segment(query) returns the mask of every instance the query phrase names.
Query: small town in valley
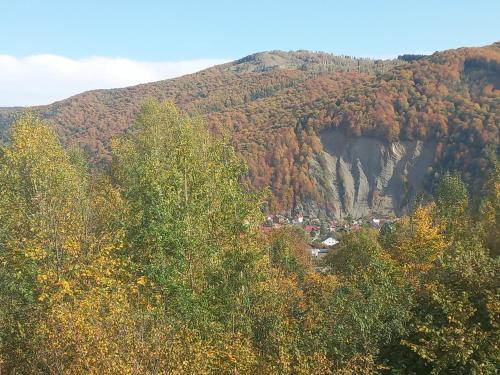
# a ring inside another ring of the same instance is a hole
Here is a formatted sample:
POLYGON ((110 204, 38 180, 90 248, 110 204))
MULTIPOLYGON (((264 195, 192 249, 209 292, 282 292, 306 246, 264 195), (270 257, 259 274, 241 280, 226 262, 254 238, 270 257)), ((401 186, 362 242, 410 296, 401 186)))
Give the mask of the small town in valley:
POLYGON ((359 231, 364 228, 372 228, 378 230, 393 230, 398 218, 392 217, 369 216, 355 219, 349 216, 343 219, 336 219, 320 218, 307 215, 300 211, 292 215, 267 213, 261 227, 262 233, 270 233, 274 230, 286 227, 292 227, 302 229, 309 242, 308 251, 313 261, 320 264, 322 259, 341 242, 343 236, 348 233, 359 231))

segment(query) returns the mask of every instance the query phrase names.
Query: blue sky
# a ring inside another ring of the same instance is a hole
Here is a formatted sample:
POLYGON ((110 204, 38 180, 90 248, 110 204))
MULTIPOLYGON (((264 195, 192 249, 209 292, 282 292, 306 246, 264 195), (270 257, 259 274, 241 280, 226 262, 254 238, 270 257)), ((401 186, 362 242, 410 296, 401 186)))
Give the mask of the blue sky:
MULTIPOLYGON (((25 58, 42 55, 49 55, 82 64, 94 57, 105 59, 109 63, 114 61, 172 63, 192 64, 187 70, 179 66, 171 71, 166 68, 138 77, 136 81, 123 81, 123 85, 169 77, 222 61, 238 58, 259 51, 275 49, 288 50, 304 49, 367 57, 389 57, 404 53, 426 53, 449 48, 489 44, 500 39, 500 0, 444 0, 392 1, 370 0, 350 1, 346 0, 328 1, 314 0, 294 1, 251 0, 239 1, 196 1, 192 0, 166 1, 87 0, 83 1, 39 0, 0 0, 0 55, 9 57, 9 67, 25 65, 32 70, 33 62, 25 58)), ((7 102, 0 87, 0 105, 37 104, 45 98, 22 101, 22 92, 15 102, 7 102)), ((82 89, 113 86, 114 82, 90 82, 84 76, 82 89)), ((44 72, 37 61, 35 72, 44 72)), ((141 69, 154 69, 149 66, 140 65, 141 69)), ((99 69, 99 64, 93 61, 94 69, 99 69)), ((75 75, 84 74, 75 68, 75 75)), ((135 74, 132 69, 128 76, 132 78, 135 74)))
POLYGON ((500 1, 456 0, 381 1, 377 0, 353 1, 325 1, 315 0, 293 1, 252 0, 238 1, 191 1, 187 0, 169 1, 83 0, 79 1, 37 0, 1 0, 0 53, 18 56, 47 53, 74 58, 93 56, 118 56, 143 60, 180 60, 200 58, 236 58, 258 51, 273 49, 307 49, 362 56, 389 56, 404 52, 432 51, 466 45, 484 45, 500 39, 500 1))

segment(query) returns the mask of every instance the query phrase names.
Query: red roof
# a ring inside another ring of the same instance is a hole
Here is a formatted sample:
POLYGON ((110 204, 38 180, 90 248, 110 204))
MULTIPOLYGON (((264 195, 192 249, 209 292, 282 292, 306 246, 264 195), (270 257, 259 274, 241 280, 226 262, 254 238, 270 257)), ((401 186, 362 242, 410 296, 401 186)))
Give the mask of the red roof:
POLYGON ((316 231, 316 232, 320 231, 320 227, 312 225, 308 225, 304 227, 304 230, 308 233, 313 232, 311 231, 316 231))

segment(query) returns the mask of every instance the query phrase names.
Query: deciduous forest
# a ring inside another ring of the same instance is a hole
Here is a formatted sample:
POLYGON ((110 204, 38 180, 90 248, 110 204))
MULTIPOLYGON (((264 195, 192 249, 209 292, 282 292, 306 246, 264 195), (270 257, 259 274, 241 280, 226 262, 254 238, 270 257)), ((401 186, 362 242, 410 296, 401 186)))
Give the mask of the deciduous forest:
MULTIPOLYGON (((441 51, 428 56, 404 55, 392 60, 370 60, 303 51, 293 52, 275 51, 260 53, 183 77, 120 89, 90 91, 50 105, 33 108, 34 113, 52 124, 65 145, 77 145, 85 149, 95 163, 107 165, 111 160, 111 139, 122 133, 132 124, 144 99, 150 97, 160 100, 169 99, 189 115, 202 117, 212 130, 217 129, 227 133, 238 154, 248 164, 249 172, 244 179, 256 188, 270 188, 269 204, 273 212, 290 210, 307 200, 312 200, 325 207, 332 208, 332 200, 323 195, 326 176, 312 176, 311 165, 320 161, 324 150, 320 132, 336 128, 351 137, 368 136, 386 143, 417 140, 436 144, 434 161, 426 176, 426 193, 432 193, 441 177, 448 171, 458 172, 474 196, 480 196, 494 164, 485 152, 488 147, 497 147, 499 142, 500 84, 500 43, 495 43, 489 46, 441 51)), ((7 129, 19 113, 19 109, 0 109, 0 129, 7 129)))
MULTIPOLYGON (((350 87, 338 73, 317 77, 292 91, 248 104, 251 115, 236 107, 202 117, 177 109, 173 103, 150 100, 143 104, 127 133, 110 137, 106 168, 97 167, 90 156, 57 132, 37 111, 24 113, 11 125, 0 148, 0 374, 496 374, 499 367, 499 314, 500 167, 495 146, 483 147, 498 136, 498 91, 492 85, 471 83, 466 89, 449 90, 473 77, 475 82, 498 77, 498 45, 478 52, 466 50, 403 62, 372 79, 354 71, 350 87), (316 127, 329 124, 352 134, 367 133, 390 140, 396 137, 442 138, 443 167, 467 163, 464 174, 440 173, 433 201, 417 205, 411 213, 391 226, 346 233, 318 267, 306 251, 308 241, 302 229, 287 226, 263 234, 263 208, 271 193, 258 188, 270 183, 278 206, 287 204, 278 193, 287 186, 273 185, 272 173, 289 175, 290 185, 303 193, 312 189, 304 162, 318 146, 316 127), (467 177, 480 173, 484 181, 479 203, 468 195, 467 177), (292 100, 298 91, 311 105, 299 111, 292 100), (216 123, 242 126, 236 133, 213 130, 216 123), (277 123, 274 129, 260 132, 263 122, 277 123), (279 142, 280 147, 264 148, 259 142, 279 142), (331 94, 341 86, 347 90, 341 97, 331 94), (251 160, 242 161, 241 155, 253 155, 251 160), (250 142, 250 126, 257 139, 250 142), (242 141, 231 147, 234 136, 242 141), (274 160, 270 149, 280 154, 274 160)), ((288 74, 272 84, 286 86, 291 78, 288 74)), ((86 138, 94 130, 74 130, 86 138)))

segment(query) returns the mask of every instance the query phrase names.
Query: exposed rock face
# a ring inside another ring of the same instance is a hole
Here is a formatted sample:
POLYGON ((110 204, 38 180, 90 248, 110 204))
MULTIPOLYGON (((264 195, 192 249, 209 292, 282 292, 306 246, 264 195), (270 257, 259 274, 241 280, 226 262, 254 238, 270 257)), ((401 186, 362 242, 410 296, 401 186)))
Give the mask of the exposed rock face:
MULTIPOLYGON (((350 215, 354 218, 359 218, 368 215, 400 215, 404 213, 411 203, 416 194, 423 191, 428 171, 434 161, 436 144, 419 141, 410 141, 386 143, 374 138, 366 137, 357 137, 349 138, 339 131, 333 130, 328 130, 321 133, 321 140, 323 144, 324 151, 313 164, 310 169, 318 184, 323 187, 323 194, 334 211, 330 213, 337 217, 344 217, 350 215)), ((318 207, 306 207, 314 212, 318 207)))

